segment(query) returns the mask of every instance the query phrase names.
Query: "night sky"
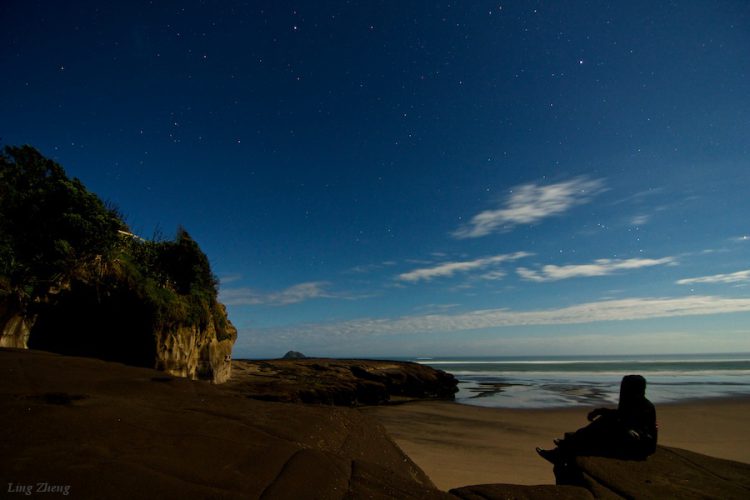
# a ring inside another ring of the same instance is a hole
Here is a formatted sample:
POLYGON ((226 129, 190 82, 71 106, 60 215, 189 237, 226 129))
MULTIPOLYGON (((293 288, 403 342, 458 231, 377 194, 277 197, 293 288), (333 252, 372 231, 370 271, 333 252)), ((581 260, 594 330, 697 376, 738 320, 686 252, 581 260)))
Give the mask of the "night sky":
POLYGON ((309 355, 384 356, 664 353, 750 351, 750 5, 745 1, 505 1, 109 2, 5 0, 0 3, 0 143, 32 144, 123 212, 134 233, 171 238, 180 224, 201 244, 221 282, 220 296, 240 332, 234 357, 278 356, 293 348, 309 355))

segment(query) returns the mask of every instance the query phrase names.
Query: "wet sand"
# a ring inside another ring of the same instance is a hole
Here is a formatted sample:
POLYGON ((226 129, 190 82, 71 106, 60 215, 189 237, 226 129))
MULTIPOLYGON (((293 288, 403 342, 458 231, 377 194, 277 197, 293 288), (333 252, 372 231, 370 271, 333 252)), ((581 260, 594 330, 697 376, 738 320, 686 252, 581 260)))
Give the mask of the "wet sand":
MULTIPOLYGON (((554 484, 553 468, 535 453, 535 446, 552 447, 552 439, 586 424, 587 408, 528 410, 485 408, 446 402, 418 402, 394 406, 365 408, 361 411, 378 419, 397 443, 428 475, 438 487, 445 490, 463 485, 489 483, 554 484)), ((750 412, 750 398, 695 401, 657 406, 660 444, 682 448, 712 456, 750 463, 750 426, 747 419, 750 412)))

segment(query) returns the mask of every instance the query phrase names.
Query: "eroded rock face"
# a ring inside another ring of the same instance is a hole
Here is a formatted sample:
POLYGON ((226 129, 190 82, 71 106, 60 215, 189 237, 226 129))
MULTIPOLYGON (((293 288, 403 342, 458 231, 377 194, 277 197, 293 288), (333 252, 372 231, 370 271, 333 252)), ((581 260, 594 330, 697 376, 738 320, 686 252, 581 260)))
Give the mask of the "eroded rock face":
MULTIPOLYGON (((211 322, 206 328, 194 327, 182 327, 172 330, 158 333, 155 338, 156 346, 156 368, 164 371, 173 375, 194 379, 210 380, 214 383, 225 383, 231 376, 231 369, 232 363, 231 356, 232 348, 237 336, 237 330, 227 321, 227 331, 229 337, 219 341, 216 326, 211 322)), ((226 315, 222 305, 222 313, 226 315)))
POLYGON ((21 348, 27 348, 31 327, 33 320, 31 321, 19 313, 14 313, 10 311, 0 311, 0 347, 21 348))
POLYGON ((160 369, 176 376, 222 383, 231 377, 231 354, 237 331, 228 319, 223 305, 215 302, 210 313, 211 320, 205 325, 182 326, 165 328, 155 325, 147 305, 127 289, 117 288, 105 291, 76 282, 70 289, 56 297, 54 303, 39 304, 38 314, 30 318, 14 310, 7 301, 0 304, 0 325, 3 329, 0 338, 0 347, 30 348, 70 355, 91 357, 143 367, 160 369))

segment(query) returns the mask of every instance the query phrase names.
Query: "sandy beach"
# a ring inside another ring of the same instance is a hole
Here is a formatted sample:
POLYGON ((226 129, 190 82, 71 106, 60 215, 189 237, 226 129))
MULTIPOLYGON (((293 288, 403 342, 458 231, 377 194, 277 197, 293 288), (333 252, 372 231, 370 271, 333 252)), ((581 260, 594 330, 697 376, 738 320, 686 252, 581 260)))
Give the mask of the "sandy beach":
MULTIPOLYGON (((586 424, 586 408, 523 410, 487 408, 448 402, 417 402, 393 406, 364 408, 360 411, 378 419, 405 453, 421 467, 438 487, 445 490, 463 485, 489 483, 554 484, 553 468, 534 453, 535 446, 552 447, 552 439, 586 424)), ((660 444, 682 448, 712 456, 750 463, 750 426, 746 420, 750 410, 750 398, 736 398, 698 401, 657 406, 660 444)))

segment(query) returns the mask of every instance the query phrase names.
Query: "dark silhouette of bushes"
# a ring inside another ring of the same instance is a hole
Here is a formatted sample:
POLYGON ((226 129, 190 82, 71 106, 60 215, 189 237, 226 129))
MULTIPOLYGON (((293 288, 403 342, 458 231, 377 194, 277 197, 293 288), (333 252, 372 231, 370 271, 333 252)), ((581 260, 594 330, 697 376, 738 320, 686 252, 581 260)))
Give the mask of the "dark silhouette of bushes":
POLYGON ((5 294, 16 294, 23 302, 46 295, 53 288, 59 286, 74 275, 93 268, 97 261, 110 260, 118 245, 119 231, 126 228, 116 210, 109 208, 95 195, 87 191, 78 179, 69 179, 58 164, 44 157, 35 149, 29 146, 15 147, 7 146, 0 155, 0 270, 5 294))

